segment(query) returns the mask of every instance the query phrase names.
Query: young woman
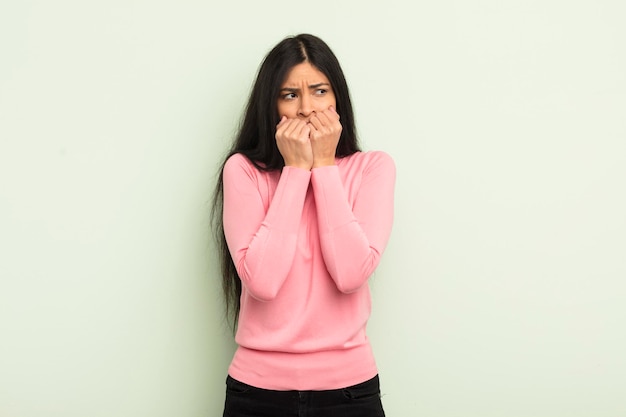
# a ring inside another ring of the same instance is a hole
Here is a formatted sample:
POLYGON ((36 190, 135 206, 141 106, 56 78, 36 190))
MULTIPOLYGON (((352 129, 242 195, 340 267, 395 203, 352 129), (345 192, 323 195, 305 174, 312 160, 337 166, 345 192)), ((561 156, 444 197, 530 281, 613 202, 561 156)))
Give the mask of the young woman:
POLYGON ((346 80, 334 54, 322 40, 312 35, 303 34, 283 40, 270 51, 260 67, 236 140, 223 165, 216 189, 213 211, 220 247, 227 313, 233 314, 238 348, 230 365, 226 385, 225 417, 333 417, 384 417, 381 403, 377 369, 366 332, 371 306, 368 279, 378 264, 392 228, 395 167, 391 158, 383 152, 361 152, 358 147, 353 112, 346 80))

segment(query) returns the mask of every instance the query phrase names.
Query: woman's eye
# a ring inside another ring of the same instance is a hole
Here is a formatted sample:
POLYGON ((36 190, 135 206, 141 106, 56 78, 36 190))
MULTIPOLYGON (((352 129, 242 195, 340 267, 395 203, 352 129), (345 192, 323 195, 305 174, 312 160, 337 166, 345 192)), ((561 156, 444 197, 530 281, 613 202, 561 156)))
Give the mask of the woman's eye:
POLYGON ((287 100, 291 100, 296 98, 296 94, 294 93, 287 93, 282 96, 282 98, 287 100))
POLYGON ((317 95, 322 95, 326 94, 328 90, 324 89, 319 89, 315 91, 317 95))

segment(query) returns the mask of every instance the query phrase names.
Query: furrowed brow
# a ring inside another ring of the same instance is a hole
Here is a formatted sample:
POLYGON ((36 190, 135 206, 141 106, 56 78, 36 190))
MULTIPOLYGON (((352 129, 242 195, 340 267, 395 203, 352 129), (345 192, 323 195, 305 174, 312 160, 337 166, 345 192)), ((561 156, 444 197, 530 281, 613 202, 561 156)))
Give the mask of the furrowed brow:
MULTIPOLYGON (((308 86, 309 89, 316 89, 324 86, 329 87, 330 87, 330 83, 316 83, 318 84, 313 84, 308 86)), ((281 92, 300 92, 300 88, 290 87, 285 87, 280 89, 281 92)))

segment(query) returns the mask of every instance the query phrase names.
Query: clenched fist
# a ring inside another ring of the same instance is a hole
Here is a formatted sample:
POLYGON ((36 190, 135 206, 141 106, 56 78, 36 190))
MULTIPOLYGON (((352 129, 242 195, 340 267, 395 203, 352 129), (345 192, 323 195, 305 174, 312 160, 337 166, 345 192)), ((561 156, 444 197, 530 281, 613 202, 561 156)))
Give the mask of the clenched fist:
POLYGON ((321 166, 334 165, 337 146, 342 132, 342 126, 339 121, 340 117, 332 105, 330 108, 320 113, 314 113, 309 120, 311 145, 313 153, 313 168, 321 166))
POLYGON ((310 139, 310 133, 311 129, 309 125, 305 120, 297 119, 289 119, 283 116, 277 126, 276 135, 277 146, 284 160, 286 166, 292 166, 310 170, 313 164, 313 156, 310 139))

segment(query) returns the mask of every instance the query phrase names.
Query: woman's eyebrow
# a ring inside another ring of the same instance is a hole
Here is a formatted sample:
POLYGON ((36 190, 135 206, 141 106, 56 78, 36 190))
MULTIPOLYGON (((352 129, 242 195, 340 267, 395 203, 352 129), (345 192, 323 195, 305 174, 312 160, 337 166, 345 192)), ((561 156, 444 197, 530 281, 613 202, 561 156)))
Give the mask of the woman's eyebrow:
MULTIPOLYGON (((330 86, 330 84, 328 83, 316 83, 318 84, 313 84, 308 86, 309 89, 315 89, 324 86, 330 86)), ((285 87, 280 89, 280 91, 297 92, 301 91, 300 90, 300 88, 289 87, 285 87)))
POLYGON ((330 86, 330 84, 328 83, 319 83, 317 84, 309 85, 309 88, 312 89, 318 88, 322 86, 330 86))

